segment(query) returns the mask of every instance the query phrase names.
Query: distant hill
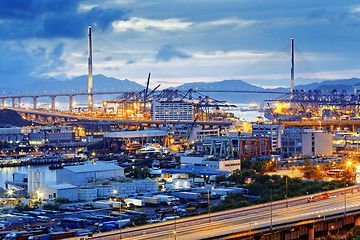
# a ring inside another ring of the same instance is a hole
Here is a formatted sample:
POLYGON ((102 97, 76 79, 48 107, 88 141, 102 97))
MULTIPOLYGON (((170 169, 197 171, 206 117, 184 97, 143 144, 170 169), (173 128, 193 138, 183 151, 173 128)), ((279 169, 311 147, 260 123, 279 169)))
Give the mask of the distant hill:
MULTIPOLYGON (((56 93, 65 92, 70 93, 74 91, 87 91, 87 86, 88 76, 84 75, 69 80, 61 81, 54 78, 44 79, 40 79, 32 78, 32 82, 26 81, 27 82, 22 81, 23 85, 15 85, 11 88, 0 88, 1 91, 7 93, 10 91, 14 91, 13 93, 14 95, 18 93, 26 94, 45 93, 56 93)), ((143 90, 145 87, 133 81, 131 81, 126 79, 122 80, 102 75, 93 75, 93 87, 94 91, 136 91, 143 90)))
MULTIPOLYGON (((191 83, 187 83, 177 87, 176 89, 183 90, 187 90, 191 88, 195 90, 213 90, 230 91, 234 90, 243 91, 282 91, 286 92, 287 90, 283 88, 271 89, 272 90, 262 88, 254 85, 249 84, 241 80, 225 80, 221 81, 207 83, 201 82, 191 83)), ((230 103, 249 103, 254 102, 261 103, 265 100, 274 98, 277 94, 261 93, 230 93, 232 92, 224 93, 225 92, 218 93, 207 92, 202 94, 218 100, 224 100, 230 103)))
MULTIPOLYGON (((43 91, 54 92, 62 91, 67 92, 83 90, 81 91, 87 91, 87 87, 88 77, 87 75, 83 75, 66 81, 61 81, 53 79, 49 79, 45 81, 40 81, 36 83, 31 85, 25 86, 25 88, 34 90, 39 92, 43 91), (38 87, 34 87, 35 84, 38 87)), ((120 80, 115 78, 109 77, 102 75, 93 75, 93 87, 94 91, 137 91, 145 89, 143 86, 133 81, 127 80, 120 80)))
POLYGON ((2 109, 4 110, 0 110, 0 125, 4 126, 7 125, 18 126, 16 127, 28 126, 32 125, 32 122, 30 121, 25 120, 16 112, 12 110, 6 109, 2 109))
MULTIPOLYGON (((225 81, 220 81, 208 83, 202 82, 190 83, 186 83, 176 88, 182 90, 188 90, 189 88, 203 90, 221 90, 225 91, 227 90, 262 91, 287 92, 291 89, 280 87, 282 88, 265 89, 245 82, 241 80, 223 80, 225 81)), ((282 98, 285 96, 271 93, 212 93, 204 93, 203 94, 218 100, 224 100, 230 103, 249 103, 253 102, 260 103, 264 103, 264 100, 268 100, 278 98, 282 98)), ((360 78, 352 78, 350 79, 328 80, 309 84, 299 85, 295 86, 295 89, 300 90, 302 89, 307 91, 317 89, 325 91, 332 91, 335 89, 339 92, 344 90, 350 93, 354 93, 354 87, 352 86, 358 85, 358 89, 360 90, 360 78)))
MULTIPOLYGON (((0 87, 0 93, 5 94, 13 93, 13 95, 20 94, 51 93, 57 93, 64 92, 69 93, 75 91, 87 91, 87 75, 83 75, 69 80, 61 81, 54 78, 44 79, 29 77, 18 79, 14 77, 7 79, 8 81, 0 87)), ((215 82, 201 82, 187 83, 177 87, 177 89, 186 91, 191 88, 195 90, 214 90, 229 91, 234 90, 266 92, 270 91, 279 92, 288 92, 290 88, 279 88, 267 89, 253 85, 241 80, 224 80, 215 82)), ((122 80, 102 75, 93 75, 94 91, 142 91, 145 87, 131 80, 122 80)), ((219 100, 223 100, 232 103, 252 103, 250 102, 262 103, 266 100, 282 97, 281 95, 268 93, 224 93, 209 92, 201 94, 219 100)), ((349 79, 329 80, 309 84, 305 84, 294 86, 298 90, 302 89, 307 91, 317 89, 328 91, 335 89, 340 92, 345 90, 351 93, 354 92, 354 85, 359 85, 358 89, 360 89, 360 78, 353 78, 349 79)), ((87 101, 86 96, 78 96, 76 101, 83 102, 87 101)), ((308 82, 311 80, 298 78, 296 82, 308 82)), ((103 101, 99 97, 95 97, 99 101, 103 101)), ((116 96, 108 96, 109 99, 116 96)), ((69 100, 64 99, 65 102, 69 100)))
POLYGON ((358 78, 352 78, 350 79, 328 80, 320 82, 310 83, 312 84, 299 85, 295 86, 295 89, 312 90, 318 89, 321 90, 328 90, 332 91, 333 89, 337 89, 337 91, 340 91, 345 90, 349 92, 353 92, 353 86, 355 85, 359 85, 360 83, 360 79, 358 78))

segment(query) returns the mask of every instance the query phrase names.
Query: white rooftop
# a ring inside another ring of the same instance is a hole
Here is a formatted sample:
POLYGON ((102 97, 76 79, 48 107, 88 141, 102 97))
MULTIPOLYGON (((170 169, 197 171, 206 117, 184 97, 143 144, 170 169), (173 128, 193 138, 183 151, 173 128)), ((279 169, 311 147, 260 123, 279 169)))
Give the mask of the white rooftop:
POLYGON ((162 136, 167 136, 167 131, 160 130, 156 129, 144 129, 146 130, 138 131, 126 131, 114 132, 104 133, 104 138, 126 138, 143 137, 162 136))
POLYGON ((79 173, 84 172, 95 172, 113 170, 115 170, 124 169, 113 163, 106 163, 104 164, 87 164, 83 165, 71 166, 64 167, 64 169, 67 169, 73 172, 79 173))
POLYGON ((78 187, 70 184, 60 184, 58 185, 53 185, 48 187, 53 188, 58 190, 63 189, 69 189, 76 188, 78 187))

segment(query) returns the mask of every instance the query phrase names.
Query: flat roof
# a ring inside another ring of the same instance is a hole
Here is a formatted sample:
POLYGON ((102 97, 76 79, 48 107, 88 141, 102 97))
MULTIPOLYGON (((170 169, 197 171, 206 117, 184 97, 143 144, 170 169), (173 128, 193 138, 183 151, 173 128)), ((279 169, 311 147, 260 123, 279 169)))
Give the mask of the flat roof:
POLYGON ((53 188, 58 190, 63 189, 68 189, 77 188, 77 186, 69 184, 60 184, 58 185, 53 185, 48 187, 53 188))
POLYGON ((164 173, 175 174, 185 173, 184 174, 194 173, 198 175, 229 175, 232 173, 228 171, 214 171, 198 170, 182 169, 178 169, 172 168, 174 169, 158 169, 162 171, 159 173, 159 171, 154 172, 154 174, 162 174, 160 173, 166 174, 164 173))
POLYGON ((118 170, 123 169, 123 168, 113 163, 106 163, 102 164, 87 164, 83 165, 71 166, 64 167, 64 169, 67 169, 73 172, 79 173, 86 172, 95 172, 113 170, 118 170))
POLYGON ((104 133, 104 138, 127 138, 146 137, 165 136, 167 136, 167 131, 160 130, 156 129, 144 129, 146 130, 136 131, 122 131, 116 132, 104 133))

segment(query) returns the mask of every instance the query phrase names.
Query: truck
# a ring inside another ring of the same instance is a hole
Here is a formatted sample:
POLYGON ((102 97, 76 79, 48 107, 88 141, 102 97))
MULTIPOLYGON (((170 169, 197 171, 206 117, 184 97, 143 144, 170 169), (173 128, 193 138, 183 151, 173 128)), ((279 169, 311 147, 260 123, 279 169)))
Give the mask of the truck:
POLYGON ((106 222, 101 223, 96 226, 93 227, 95 228, 94 230, 101 232, 110 231, 118 229, 120 229, 120 225, 122 229, 124 227, 130 222, 130 219, 122 219, 121 222, 121 226, 120 224, 120 220, 116 221, 112 221, 106 222))
POLYGON ((179 204, 180 201, 179 198, 173 196, 165 195, 154 195, 156 196, 152 196, 158 199, 158 203, 160 204, 171 205, 175 205, 179 204))
POLYGON ((42 235, 37 235, 28 237, 28 240, 51 240, 51 234, 40 234, 42 235))
POLYGON ((97 201, 93 203, 93 207, 96 208, 103 209, 107 209, 109 210, 113 208, 113 203, 109 201, 97 201))
POLYGON ((51 233, 51 240, 63 239, 68 238, 74 237, 77 231, 78 233, 79 229, 75 229, 73 230, 72 230, 64 232, 57 232, 51 233))
POLYGON ((143 207, 145 204, 144 200, 140 199, 130 198, 126 198, 128 199, 124 199, 124 201, 129 208, 131 204, 132 204, 137 207, 143 207))
POLYGON ((158 200, 158 198, 154 197, 143 197, 142 200, 144 201, 145 205, 156 205, 160 204, 158 200))
POLYGON ((5 236, 4 240, 27 240, 29 236, 34 236, 43 234, 43 231, 39 230, 37 231, 25 231, 11 232, 5 236))
POLYGON ((200 193, 186 192, 174 192, 171 194, 181 199, 183 199, 196 200, 201 198, 201 194, 200 193))

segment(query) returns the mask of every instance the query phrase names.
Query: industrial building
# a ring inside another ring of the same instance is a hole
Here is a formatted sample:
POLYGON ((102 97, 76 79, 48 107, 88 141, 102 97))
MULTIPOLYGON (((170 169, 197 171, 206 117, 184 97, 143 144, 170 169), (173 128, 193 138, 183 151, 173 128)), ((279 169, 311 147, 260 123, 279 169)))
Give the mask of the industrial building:
POLYGON ((44 200, 46 201, 50 200, 54 200, 56 198, 64 198, 68 200, 69 201, 78 201, 78 187, 70 184, 62 184, 58 185, 48 186, 39 187, 36 193, 36 198, 40 200, 40 201, 44 200))
POLYGON ((174 120, 193 121, 194 117, 194 114, 193 105, 191 102, 179 101, 153 101, 151 107, 151 119, 154 120, 174 120))
POLYGON ((220 136, 220 128, 204 128, 199 126, 179 125, 175 125, 174 127, 170 128, 169 127, 168 133, 169 131, 169 135, 179 137, 186 139, 191 143, 202 142, 205 138, 210 137, 215 137, 220 136))
POLYGON ((124 169, 113 163, 109 163, 105 164, 89 164, 74 166, 70 166, 66 167, 61 171, 57 171, 56 176, 56 184, 68 184, 79 185, 97 181, 97 180, 116 179, 124 178, 124 169))
POLYGON ((274 124, 253 124, 252 127, 252 136, 257 137, 264 137, 269 138, 271 150, 274 151, 279 150, 281 147, 281 139, 282 125, 274 124))
POLYGON ((154 129, 145 129, 147 130, 137 131, 122 131, 116 132, 104 133, 104 143, 106 147, 106 148, 110 149, 114 147, 119 147, 127 143, 137 142, 143 145, 146 143, 158 143, 162 145, 164 145, 165 139, 167 136, 167 131, 160 130, 154 129))
POLYGON ((282 156, 286 157, 305 156, 313 156, 322 155, 329 156, 333 154, 332 135, 328 132, 319 132, 312 129, 285 128, 281 137, 281 152, 282 156))
POLYGON ((0 128, 0 141, 4 142, 13 143, 18 143, 24 138, 24 134, 21 128, 15 127, 12 127, 8 128, 0 128))
POLYGON ((241 170, 241 160, 239 159, 231 159, 233 160, 224 159, 220 160, 216 159, 212 159, 208 157, 204 156, 205 157, 189 156, 182 156, 180 160, 181 169, 184 170, 208 171, 210 171, 232 172, 236 170, 241 170))

